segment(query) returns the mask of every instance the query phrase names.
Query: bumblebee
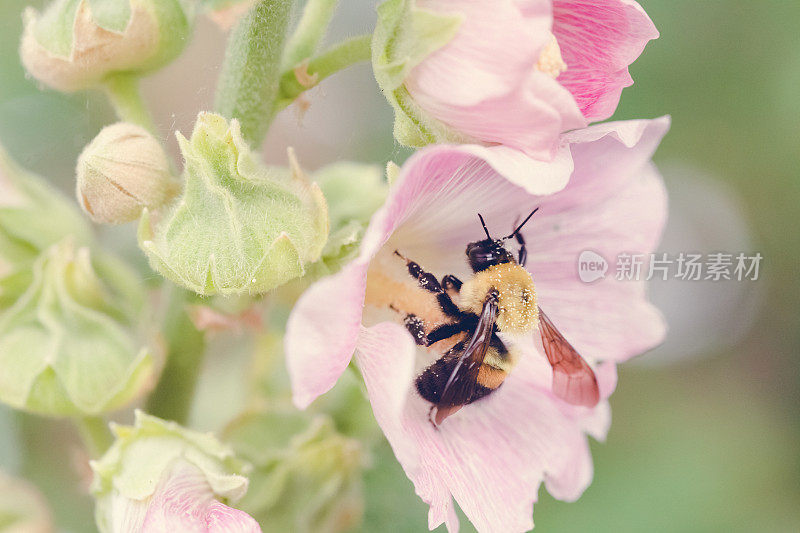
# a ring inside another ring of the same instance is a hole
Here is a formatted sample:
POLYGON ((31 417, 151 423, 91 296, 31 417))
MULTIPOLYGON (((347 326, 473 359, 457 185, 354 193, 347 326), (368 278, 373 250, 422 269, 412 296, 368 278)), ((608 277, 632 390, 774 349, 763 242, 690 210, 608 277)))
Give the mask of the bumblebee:
POLYGON ((423 398, 432 404, 430 417, 435 427, 464 406, 484 398, 499 388, 513 368, 518 358, 516 351, 499 337, 498 332, 524 336, 538 328, 546 357, 553 369, 552 389, 556 396, 573 405, 594 406, 599 402, 599 389, 592 369, 558 330, 538 304, 531 274, 524 268, 527 257, 526 245, 520 230, 536 212, 537 208, 509 235, 500 239, 492 239, 482 216, 478 215, 487 238, 467 244, 465 254, 474 275, 465 283, 449 273, 440 280, 398 251, 394 253, 405 261, 408 273, 416 280, 420 288, 434 295, 445 319, 442 323, 430 325, 414 313, 405 313, 404 324, 419 346, 449 345, 438 359, 415 378, 416 389, 423 398), (511 239, 517 240, 519 250, 516 257, 503 243, 511 239))

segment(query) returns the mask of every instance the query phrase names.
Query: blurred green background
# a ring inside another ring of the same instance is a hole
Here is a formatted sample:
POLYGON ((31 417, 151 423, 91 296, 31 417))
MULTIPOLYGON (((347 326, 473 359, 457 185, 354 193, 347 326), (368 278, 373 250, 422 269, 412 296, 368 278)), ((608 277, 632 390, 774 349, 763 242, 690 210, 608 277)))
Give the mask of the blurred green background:
MULTIPOLYGON (((614 421, 606 443, 593 443, 596 480, 577 504, 556 503, 542 490, 534 513, 538 531, 676 531, 800 531, 800 284, 797 280, 800 252, 800 2, 776 0, 640 0, 662 34, 630 69, 636 85, 625 90, 615 119, 672 115, 673 126, 655 157, 671 193, 671 221, 662 247, 663 251, 760 252, 764 258, 757 282, 702 284, 674 281, 654 284, 652 294, 672 325, 669 341, 659 349, 619 368, 619 386, 611 401, 614 421)), ((24 76, 17 55, 22 9, 43 3, 5 0, 0 5, 0 141, 21 163, 69 191, 77 154, 104 124, 114 120, 109 107, 98 94, 65 95, 40 90, 24 76)), ((349 158, 380 162, 407 155, 391 139, 391 113, 371 79, 368 67, 362 66, 341 74, 310 94, 311 108, 303 118, 290 109, 276 123, 264 147, 265 159, 283 162, 286 145, 296 146, 303 163, 311 169, 333 160, 349 158)), ((0 410, 0 468, 33 479, 46 494, 63 531, 92 531, 89 501, 80 494, 81 481, 70 464, 71 443, 59 425, 13 414, 0 410)), ((209 107, 226 36, 214 26, 203 20, 186 55, 145 83, 164 139, 174 148, 171 130, 188 130, 197 111, 209 107)), ((367 476, 367 511, 364 531, 426 531, 426 507, 420 502, 385 444, 379 446, 367 476)), ((330 38, 369 31, 374 20, 374 1, 343 1, 330 38)), ((106 239, 131 257, 137 257, 131 227, 111 232, 106 239)), ((213 428, 214 415, 197 421, 213 428)))

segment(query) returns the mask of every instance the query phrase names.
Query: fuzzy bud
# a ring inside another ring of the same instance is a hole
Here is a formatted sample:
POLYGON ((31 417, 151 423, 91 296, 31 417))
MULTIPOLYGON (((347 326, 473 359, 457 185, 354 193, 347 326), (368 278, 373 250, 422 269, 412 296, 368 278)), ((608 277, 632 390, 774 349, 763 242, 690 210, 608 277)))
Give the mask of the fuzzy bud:
POLYGON ((193 13, 192 4, 186 0, 54 0, 41 14, 29 7, 25 12, 25 26, 20 49, 23 65, 33 77, 53 89, 69 92, 90 88, 99 84, 107 77, 116 73, 144 73, 161 67, 176 57, 188 43, 193 13))
POLYGON ((155 358, 139 339, 135 326, 142 307, 140 280, 124 270, 124 266, 99 257, 93 261, 87 248, 76 249, 69 238, 45 251, 34 263, 32 281, 17 301, 0 316, 0 400, 15 408, 50 416, 95 415, 122 407, 148 390, 154 382, 157 365, 155 358))
POLYGON ((120 224, 138 219, 143 209, 157 209, 179 192, 179 182, 171 175, 168 158, 158 140, 143 128, 129 123, 118 123, 105 127, 84 150, 78 159, 76 192, 78 201, 86 213, 97 223, 120 224))
POLYGON ((97 501, 95 516, 98 528, 103 533, 119 533, 137 531, 207 531, 212 523, 215 531, 260 532, 258 524, 244 512, 229 507, 222 502, 236 502, 247 492, 248 480, 244 475, 249 467, 235 457, 232 450, 218 441, 213 435, 196 432, 136 410, 134 426, 110 425, 117 439, 102 458, 91 463, 94 474, 91 490, 97 501))
POLYGON ((350 162, 338 162, 322 168, 314 173, 313 177, 320 187, 329 205, 331 232, 320 259, 315 265, 312 278, 332 274, 356 256, 361 239, 372 216, 377 209, 382 206, 388 192, 388 185, 379 166, 350 162))
POLYGON ((283 411, 277 408, 245 414, 231 424, 226 432, 228 440, 240 456, 251 462, 254 468, 248 493, 240 503, 240 507, 259 520, 265 531, 292 531, 298 533, 335 533, 354 530, 360 523, 363 511, 363 500, 361 480, 365 457, 359 442, 339 434, 330 419, 322 415, 313 416, 295 411, 283 411))
POLYGON ((87 245, 92 241, 91 230, 85 219, 71 201, 63 196, 41 178, 19 167, 0 146, 0 310, 12 305, 27 287, 32 279, 32 265, 41 252, 66 237, 70 237, 77 245, 87 245))
POLYGON ((251 293, 263 293, 304 274, 306 266, 319 258, 328 236, 329 227, 326 201, 318 186, 309 181, 295 162, 290 173, 271 170, 260 163, 243 138, 237 120, 229 122, 217 114, 200 113, 190 140, 177 135, 185 162, 184 175, 185 183, 182 195, 163 210, 156 221, 145 208, 139 227, 139 244, 148 256, 152 267, 170 280, 203 295, 251 293))

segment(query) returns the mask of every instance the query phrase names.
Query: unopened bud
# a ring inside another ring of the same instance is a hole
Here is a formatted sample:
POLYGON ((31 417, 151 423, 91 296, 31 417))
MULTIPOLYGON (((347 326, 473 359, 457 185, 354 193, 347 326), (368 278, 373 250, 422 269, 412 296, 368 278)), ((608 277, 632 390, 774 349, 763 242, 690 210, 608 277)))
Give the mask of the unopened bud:
POLYGON ((231 423, 227 430, 227 440, 241 456, 253 464, 250 489, 240 504, 242 509, 254 516, 266 531, 292 531, 298 533, 335 533, 354 530, 361 522, 364 504, 362 489, 362 474, 365 463, 365 455, 360 443, 337 432, 331 419, 326 416, 274 409, 246 413, 231 423))
POLYGON ((258 524, 245 513, 227 506, 222 502, 237 502, 247 491, 248 481, 244 474, 249 467, 234 456, 232 450, 218 441, 213 435, 196 432, 136 410, 134 426, 111 425, 116 441, 100 460, 91 463, 94 474, 91 490, 97 501, 95 516, 98 528, 103 533, 124 533, 136 531, 234 531, 244 533, 260 532, 258 524))
POLYGON ((168 158, 158 140, 141 127, 128 123, 117 123, 103 129, 91 143, 85 148, 78 161, 76 194, 81 207, 95 222, 109 224, 120 224, 138 219, 143 209, 156 209, 172 198, 180 190, 179 182, 171 175, 168 158))
POLYGON ((151 220, 146 209, 139 225, 139 244, 148 256, 152 267, 170 280, 203 295, 222 294, 263 293, 303 275, 307 266, 319 259, 328 236, 329 226, 326 201, 319 187, 308 180, 295 162, 291 172, 273 170, 262 165, 242 137, 238 121, 228 122, 217 114, 200 113, 190 140, 177 136, 185 161, 183 194, 163 210, 159 220, 151 220))
POLYGON ((14 303, 28 286, 32 278, 32 265, 40 253, 66 237, 70 237, 76 245, 88 245, 92 240, 90 227, 73 202, 61 194, 40 177, 25 170, 15 163, 0 145, 0 311, 14 303))
POLYGON ((116 73, 142 73, 159 68, 177 56, 188 42, 192 18, 192 5, 184 0, 121 0, 103 1, 79 0, 75 1, 55 0, 40 14, 30 7, 25 13, 25 28, 20 49, 23 65, 33 77, 54 89, 67 92, 95 87, 107 77, 116 73))
POLYGON ((95 415, 122 407, 152 388, 158 366, 156 359, 141 340, 137 322, 141 313, 142 300, 132 300, 143 291, 136 276, 120 270, 124 266, 115 264, 115 272, 104 279, 97 272, 105 272, 106 265, 94 264, 87 248, 75 248, 70 238, 44 251, 34 264, 32 280, 22 295, 0 317, 0 400, 15 408, 50 416, 95 415))

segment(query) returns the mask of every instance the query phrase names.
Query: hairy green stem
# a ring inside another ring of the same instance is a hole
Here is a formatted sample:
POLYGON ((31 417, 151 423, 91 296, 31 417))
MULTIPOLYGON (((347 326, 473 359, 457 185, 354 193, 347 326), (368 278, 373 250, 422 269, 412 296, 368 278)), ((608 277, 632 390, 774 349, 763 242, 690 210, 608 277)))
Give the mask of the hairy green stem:
POLYGON ((320 42, 325 34, 338 4, 338 0, 308 0, 304 7, 302 16, 292 35, 288 40, 283 56, 282 70, 291 69, 304 60, 310 57, 316 52, 320 42))
POLYGON ((280 96, 276 103, 276 112, 281 110, 290 104, 301 94, 314 86, 329 76, 352 65, 370 60, 371 56, 370 48, 372 35, 365 35, 349 39, 334 46, 310 60, 301 74, 302 79, 298 79, 298 72, 300 67, 287 70, 281 75, 280 96))
POLYGON ((259 0, 240 21, 232 33, 228 43, 221 76, 218 83, 215 107, 218 112, 229 119, 235 118, 239 120, 244 138, 254 146, 260 145, 274 116, 274 101, 278 94, 283 50, 293 1, 289 0, 259 0))
POLYGON ((176 287, 165 288, 169 293, 169 301, 163 322, 164 326, 163 332, 167 346, 167 360, 156 388, 149 398, 146 406, 147 412, 164 419, 185 423, 190 411, 198 378, 199 378, 205 347, 204 334, 196 329, 187 312, 187 306, 197 300, 197 296, 176 287))
POLYGON ((106 452, 113 442, 113 437, 105 420, 101 417, 88 417, 76 418, 75 421, 76 425, 89 453, 92 458, 99 458, 106 452))
POLYGON ((149 111, 146 106, 139 90, 139 77, 132 74, 116 74, 106 79, 105 86, 105 91, 117 115, 120 120, 140 125, 152 133, 156 133, 156 129, 149 111))

